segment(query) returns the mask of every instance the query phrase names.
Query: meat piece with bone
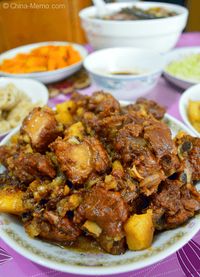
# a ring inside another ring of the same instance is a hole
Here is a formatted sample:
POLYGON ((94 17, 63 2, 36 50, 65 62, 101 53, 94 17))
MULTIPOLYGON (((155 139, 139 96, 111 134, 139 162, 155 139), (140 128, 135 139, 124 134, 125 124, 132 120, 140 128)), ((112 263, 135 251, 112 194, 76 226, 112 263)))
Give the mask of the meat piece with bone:
POLYGON ((99 117, 103 118, 107 116, 111 116, 113 114, 119 113, 120 111, 120 105, 119 103, 111 94, 102 92, 101 91, 99 92, 95 92, 90 98, 88 104, 88 110, 94 112, 96 115, 97 113, 99 117))
POLYGON ((0 147, 0 164, 5 165, 3 166, 7 167, 7 159, 15 154, 17 150, 16 147, 17 146, 3 145, 1 146, 0 147))
POLYGON ((144 125, 144 139, 149 143, 148 148, 149 148, 154 152, 157 159, 162 168, 167 176, 171 175, 179 169, 180 165, 177 154, 177 150, 174 142, 172 138, 171 132, 169 128, 165 123, 153 120, 149 120, 151 121, 147 121, 144 125))
POLYGON ((99 140, 93 137, 86 137, 80 142, 77 138, 73 137, 67 140, 63 140, 59 138, 50 146, 53 152, 54 151, 61 169, 66 175, 69 180, 75 184, 83 184, 88 178, 92 172, 104 173, 108 170, 110 166, 110 162, 109 157, 105 149, 99 140))
POLYGON ((145 114, 150 114, 155 118, 159 120, 163 118, 166 111, 167 110, 163 107, 159 105, 155 102, 151 100, 148 100, 144 98, 138 98, 136 102, 136 103, 129 105, 125 107, 124 112, 129 112, 133 111, 147 113, 145 114))
POLYGON ((47 177, 54 178, 56 174, 56 171, 50 159, 46 156, 39 153, 26 153, 20 152, 7 159, 7 166, 8 170, 12 173, 12 175, 22 182, 26 183, 27 184, 31 182, 37 177, 47 177))
POLYGON ((160 192, 156 193, 152 198, 152 202, 151 207, 154 212, 154 217, 156 229, 160 230, 165 229, 169 229, 174 228, 186 222, 189 218, 193 217, 196 212, 200 210, 200 194, 196 190, 196 189, 189 184, 184 186, 180 181, 176 180, 165 180, 161 185, 160 192))
POLYGON ((43 216, 41 217, 36 217, 31 220, 32 221, 27 221, 24 225, 26 232, 32 237, 36 237, 38 236, 45 239, 56 242, 71 242, 75 240, 81 233, 81 230, 74 225, 68 218, 59 218, 57 215, 50 211, 45 211, 43 216))
POLYGON ((119 192, 115 192, 109 191, 101 187, 94 187, 90 190, 86 191, 83 196, 83 200, 75 213, 74 222, 79 224, 84 222, 85 220, 89 220, 96 223, 102 230, 101 235, 98 240, 103 249, 111 253, 116 254, 122 253, 124 248, 123 241, 124 237, 123 224, 128 218, 128 209, 127 205, 124 201, 119 192), (120 243, 121 247, 118 247, 120 243))
POLYGON ((39 108, 41 107, 37 108, 34 108, 32 111, 24 120, 20 131, 21 135, 25 136, 25 141, 30 140, 30 142, 33 148, 34 149, 39 152, 44 152, 48 149, 48 145, 53 141, 60 135, 61 135, 61 128, 56 120, 54 112, 49 108, 47 107, 39 108))
POLYGON ((186 173, 191 176, 187 176, 189 180, 187 181, 191 183, 191 179, 195 181, 200 180, 200 138, 195 138, 189 135, 187 135, 183 133, 180 134, 179 133, 175 139, 176 144, 178 147, 178 151, 179 157, 181 160, 183 164, 184 162, 186 166, 187 164, 188 169, 186 173))
POLYGON ((112 192, 100 187, 95 187, 90 190, 86 191, 83 197, 83 201, 79 207, 77 212, 79 215, 80 221, 84 221, 86 219, 96 222, 103 230, 109 237, 123 236, 123 232, 122 223, 125 222, 128 216, 128 210, 126 205, 121 196, 119 192, 112 192))

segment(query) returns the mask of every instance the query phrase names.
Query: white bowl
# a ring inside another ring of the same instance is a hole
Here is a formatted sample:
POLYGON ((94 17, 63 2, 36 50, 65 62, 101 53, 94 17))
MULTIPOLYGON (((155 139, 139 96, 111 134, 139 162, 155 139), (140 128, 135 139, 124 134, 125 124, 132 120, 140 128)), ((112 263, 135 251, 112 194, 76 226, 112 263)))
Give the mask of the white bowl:
POLYGON ((132 3, 128 3, 119 3, 107 4, 107 8, 110 14, 111 13, 118 11, 122 8, 136 5, 137 7, 147 9, 151 7, 164 7, 170 10, 172 10, 178 13, 178 15, 166 18, 159 19, 145 20, 126 21, 104 20, 95 18, 96 14, 96 7, 90 7, 82 10, 79 14, 82 22, 82 25, 85 31, 90 44, 91 44, 94 49, 123 46, 130 46, 139 47, 157 50, 160 52, 165 52, 174 47, 182 31, 186 25, 188 14, 187 9, 178 5, 154 2, 142 2, 132 3))
MULTIPOLYGON (((31 99, 32 103, 40 103, 40 106, 43 106, 47 104, 49 95, 47 88, 41 83, 37 81, 30 79, 18 79, 14 78, 0 77, 0 87, 4 87, 8 84, 12 83, 13 84, 20 90, 21 90, 31 99)), ((0 139, 11 131, 12 130, 10 130, 3 133, 0 134, 0 139)))
MULTIPOLYGON (((160 233, 155 236, 152 247, 146 250, 140 251, 128 251, 124 254, 115 256, 103 253, 95 254, 89 254, 84 252, 61 248, 55 245, 36 239, 32 239, 26 234, 22 225, 15 217, 5 214, 0 214, 0 237, 11 247, 16 251, 27 258, 38 264, 57 270, 70 273, 86 275, 86 276, 93 275, 116 274, 133 270, 139 269, 157 262, 176 252, 179 249, 185 245, 200 229, 200 215, 198 214, 187 223, 178 228, 160 233)), ((182 123, 170 116, 166 114, 164 120, 170 127, 173 134, 174 135, 182 129, 192 135, 192 132, 182 123)), ((17 131, 14 131, 3 140, 1 144, 7 144, 12 136, 17 131)))
POLYGON ((193 86, 185 91, 182 95, 179 101, 179 111, 183 120, 190 129, 194 132, 196 136, 200 137, 200 133, 194 128, 190 122, 189 117, 188 119, 187 109, 189 101, 189 100, 200 101, 200 84, 196 84, 198 85, 193 86))
POLYGON ((46 84, 58 81, 63 79, 71 75, 80 69, 82 65, 82 63, 88 52, 87 51, 84 47, 78 44, 66 42, 54 41, 50 41, 48 42, 44 42, 36 43, 18 47, 11 50, 5 52, 0 55, 0 64, 2 63, 4 59, 9 59, 15 56, 20 53, 28 53, 32 50, 36 48, 41 46, 52 45, 72 45, 80 54, 82 58, 82 60, 70 66, 55 70, 42 72, 29 73, 19 74, 13 74, 0 71, 0 76, 12 77, 17 78, 30 78, 35 79, 42 82, 46 84))
POLYGON ((117 99, 122 100, 127 100, 132 99, 132 100, 145 95, 155 86, 161 74, 164 65, 164 61, 162 56, 158 53, 152 50, 143 49, 127 47, 123 47, 119 48, 111 48, 97 51, 91 54, 86 58, 84 62, 84 66, 90 74, 92 79, 99 87, 112 93, 117 99), (138 71, 142 73, 138 75, 114 75, 109 73, 116 72, 132 72, 134 71, 138 71))
MULTIPOLYGON (((182 47, 173 50, 166 54, 165 55, 165 62, 166 66, 172 62, 175 61, 179 60, 189 55, 196 54, 200 54, 200 47, 182 47)), ((183 89, 186 89, 194 85, 200 83, 196 81, 178 77, 166 71, 166 69, 165 68, 163 73, 165 78, 170 82, 183 89)))

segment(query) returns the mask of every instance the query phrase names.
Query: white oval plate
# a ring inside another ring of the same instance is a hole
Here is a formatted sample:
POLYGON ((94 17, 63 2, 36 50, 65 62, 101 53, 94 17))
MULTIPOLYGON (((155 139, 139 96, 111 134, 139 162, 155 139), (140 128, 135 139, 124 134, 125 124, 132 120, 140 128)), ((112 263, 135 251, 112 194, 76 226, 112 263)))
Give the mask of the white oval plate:
POLYGON ((36 48, 41 46, 54 45, 58 46, 59 45, 71 45, 79 52, 82 57, 82 60, 70 66, 55 70, 42 72, 29 73, 19 74, 13 74, 0 71, 0 76, 12 77, 17 78, 30 78, 35 79, 42 82, 46 84, 53 82, 55 82, 63 79, 71 75, 80 69, 82 65, 82 63, 84 59, 87 55, 88 53, 86 49, 82 46, 78 44, 66 42, 56 41, 51 41, 47 42, 43 42, 26 45, 15 48, 5 52, 0 55, 0 64, 2 63, 4 59, 9 59, 15 56, 20 53, 28 53, 32 50, 36 48))
POLYGON ((200 133, 194 128, 190 122, 189 117, 188 119, 187 109, 189 101, 189 100, 200 101, 200 84, 196 84, 198 85, 193 86, 185 91, 182 95, 179 101, 179 111, 183 120, 186 124, 195 134, 195 135, 199 137, 200 135, 200 133))
MULTIPOLYGON (((47 88, 41 83, 35 80, 29 79, 22 79, 12 78, 0 77, 0 87, 3 87, 10 83, 14 84, 19 90, 21 90, 31 99, 32 103, 39 103, 41 107, 42 106, 46 105, 48 101, 49 94, 47 88)), ((4 136, 9 132, 12 130, 10 130, 0 134, 0 138, 4 136)))
MULTIPOLYGON (((165 58, 166 66, 170 63, 177 60, 181 59, 188 55, 199 53, 200 55, 200 47, 182 47, 173 50, 166 54, 165 53, 165 58)), ((168 81, 183 89, 186 89, 196 84, 198 84, 199 83, 188 79, 177 77, 171 74, 164 69, 163 75, 168 81)))
MULTIPOLYGON (((61 248, 55 245, 36 239, 30 238, 25 232, 20 222, 13 216, 5 214, 0 214, 0 220, 2 223, 0 226, 0 236, 8 245, 25 257, 41 265, 57 270, 70 273, 86 275, 99 275, 120 273, 138 269, 148 266, 161 260, 174 253, 188 242, 200 229, 200 214, 197 215, 186 224, 173 230, 163 232, 155 237, 152 247, 146 250, 134 252, 132 251, 128 251, 123 255, 115 256, 103 253, 99 254, 90 254, 61 248)), ((178 131, 183 130, 192 135, 194 134, 183 124, 171 116, 166 114, 164 120, 170 127, 174 136, 178 131)), ((7 144, 12 136, 16 131, 14 131, 3 140, 1 144, 7 144)))

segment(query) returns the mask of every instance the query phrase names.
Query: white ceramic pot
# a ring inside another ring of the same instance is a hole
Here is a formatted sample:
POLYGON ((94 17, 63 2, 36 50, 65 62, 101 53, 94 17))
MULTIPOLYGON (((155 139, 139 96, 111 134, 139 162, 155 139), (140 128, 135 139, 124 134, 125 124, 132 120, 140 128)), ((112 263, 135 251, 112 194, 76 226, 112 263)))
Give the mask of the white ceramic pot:
MULTIPOLYGON (((181 33, 186 25, 188 14, 187 9, 178 5, 152 2, 138 2, 134 4, 135 5, 140 8, 147 9, 153 7, 162 7, 178 12, 176 16, 158 19, 144 20, 121 21, 111 20, 104 20, 96 18, 96 7, 90 7, 82 10, 79 14, 82 22, 82 25, 86 33, 89 42, 94 49, 123 46, 130 46, 139 47, 157 50, 160 52, 166 52, 173 48, 179 38, 181 33)), ((128 2, 126 3, 115 3, 106 5, 109 13, 113 13, 120 10, 121 8, 133 6, 133 4, 133 3, 128 2)))

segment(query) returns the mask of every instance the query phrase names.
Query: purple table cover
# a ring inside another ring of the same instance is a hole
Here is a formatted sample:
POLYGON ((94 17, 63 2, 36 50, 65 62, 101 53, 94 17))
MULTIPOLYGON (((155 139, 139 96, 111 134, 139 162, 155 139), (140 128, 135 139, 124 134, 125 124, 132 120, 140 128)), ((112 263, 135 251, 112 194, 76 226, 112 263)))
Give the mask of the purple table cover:
MULTIPOLYGON (((135 271, 122 274, 112 275, 118 277, 185 277, 183 276, 192 277, 200 277, 200 231, 189 243, 176 253, 161 261, 151 266, 135 271)), ((0 277, 55 277, 65 277, 82 276, 80 275, 74 275, 60 272, 40 266, 23 257, 5 244, 0 237, 0 277)), ((150 93, 148 97, 167 107, 167 112, 181 121, 181 118, 178 109, 178 103, 182 91, 168 83, 161 77, 157 86, 150 93)), ((189 46, 200 46, 200 33, 184 33, 181 37, 176 47, 189 46)), ((49 105, 52 106, 67 99, 67 96, 61 95, 49 101, 49 105)), ((94 84, 91 87, 81 92, 83 93, 90 94, 97 89, 94 84)))

